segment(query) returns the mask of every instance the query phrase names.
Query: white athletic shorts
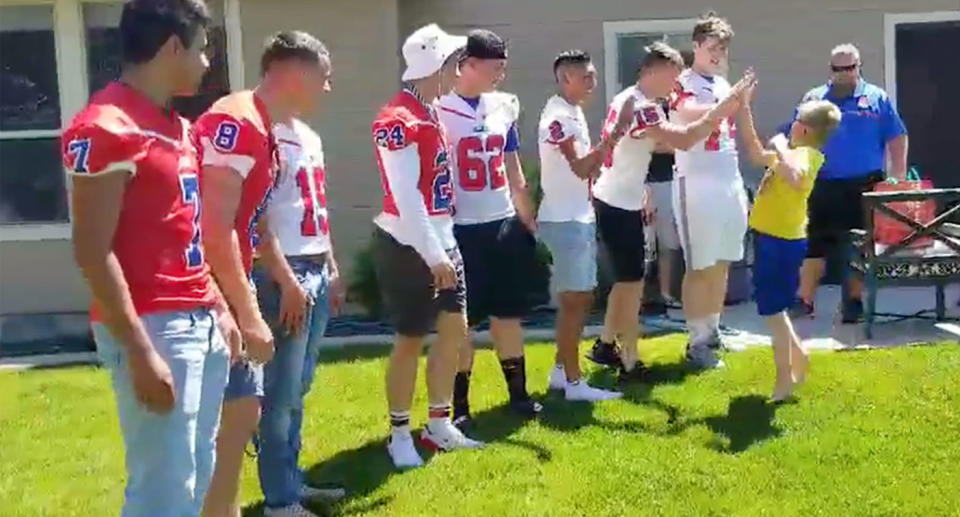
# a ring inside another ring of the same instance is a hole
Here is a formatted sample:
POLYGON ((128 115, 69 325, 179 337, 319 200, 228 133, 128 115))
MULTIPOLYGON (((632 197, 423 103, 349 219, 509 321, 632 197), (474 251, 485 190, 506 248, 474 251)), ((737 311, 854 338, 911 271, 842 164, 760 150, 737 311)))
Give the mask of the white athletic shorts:
POLYGON ((677 177, 674 182, 673 194, 675 218, 687 269, 700 270, 708 268, 720 262, 735 262, 741 260, 744 254, 743 244, 748 222, 748 202, 742 179, 738 176, 735 180, 698 175, 677 177))

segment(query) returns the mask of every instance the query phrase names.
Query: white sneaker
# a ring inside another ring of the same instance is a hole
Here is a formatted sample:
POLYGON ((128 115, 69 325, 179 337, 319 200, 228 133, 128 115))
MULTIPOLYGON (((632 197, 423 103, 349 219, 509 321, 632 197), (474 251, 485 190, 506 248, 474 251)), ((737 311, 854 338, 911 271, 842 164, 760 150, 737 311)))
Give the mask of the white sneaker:
POLYGON ((420 440, 423 445, 431 450, 441 452, 448 452, 457 449, 477 449, 482 448, 485 444, 467 437, 456 427, 451 423, 450 419, 445 419, 438 425, 431 426, 429 423, 420 433, 420 440))
POLYGON ((394 466, 398 469, 404 469, 417 468, 423 466, 423 461, 416 449, 412 435, 408 432, 392 432, 388 440, 387 449, 394 466))
POLYGON ((277 508, 266 507, 263 512, 266 517, 318 517, 316 514, 308 510, 299 504, 294 504, 283 507, 277 508))
POLYGON ((329 487, 323 488, 310 486, 305 484, 300 487, 299 494, 300 500, 313 501, 336 501, 346 497, 346 490, 341 487, 329 487))
POLYGON ((565 383, 565 399, 569 401, 600 401, 618 399, 624 395, 620 392, 606 390, 589 386, 586 382, 582 380, 565 383))
POLYGON ((551 370, 549 375, 548 388, 550 390, 562 390, 565 388, 566 380, 565 371, 562 365, 555 365, 551 370))

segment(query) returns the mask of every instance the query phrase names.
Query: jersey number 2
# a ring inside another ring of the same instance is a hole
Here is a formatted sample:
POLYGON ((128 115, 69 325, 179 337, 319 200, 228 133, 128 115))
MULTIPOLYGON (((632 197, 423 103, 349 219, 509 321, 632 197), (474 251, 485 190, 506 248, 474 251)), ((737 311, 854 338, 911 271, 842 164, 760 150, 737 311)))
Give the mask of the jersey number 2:
POLYGON ((324 182, 324 170, 320 167, 316 167, 311 170, 300 168, 296 175, 296 179, 304 205, 304 212, 301 224, 301 236, 317 236, 319 232, 326 236, 329 232, 329 221, 319 210, 326 207, 325 193, 323 188, 324 182))
MULTIPOLYGON (((709 136, 704 143, 706 151, 720 151, 720 139, 722 132, 722 122, 709 136)), ((735 121, 734 117, 730 117, 727 121, 729 130, 729 137, 732 139, 736 138, 736 134, 735 121)))
POLYGON ((193 205, 194 213, 192 220, 193 231, 191 240, 185 252, 186 261, 188 268, 195 268, 201 266, 204 260, 200 243, 201 236, 200 229, 200 219, 201 211, 198 179, 196 174, 180 174, 180 183, 182 194, 182 200, 184 204, 193 205))
POLYGON ((506 186, 507 182, 503 162, 503 151, 505 144, 505 139, 503 135, 491 134, 485 138, 474 136, 462 138, 457 145, 457 164, 460 187, 466 191, 480 191, 487 187, 489 174, 489 185, 492 190, 497 190, 506 186), (487 161, 476 155, 485 153, 489 154, 487 161))

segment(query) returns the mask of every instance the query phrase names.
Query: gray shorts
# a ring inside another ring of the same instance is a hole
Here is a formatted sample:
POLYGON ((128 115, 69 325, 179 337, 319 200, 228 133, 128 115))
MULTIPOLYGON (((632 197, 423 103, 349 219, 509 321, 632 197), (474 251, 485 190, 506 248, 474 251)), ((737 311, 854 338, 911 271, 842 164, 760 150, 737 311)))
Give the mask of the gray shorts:
POLYGON ((658 250, 676 250, 681 248, 673 210, 672 181, 670 182, 653 182, 647 183, 650 187, 656 212, 654 226, 658 250))

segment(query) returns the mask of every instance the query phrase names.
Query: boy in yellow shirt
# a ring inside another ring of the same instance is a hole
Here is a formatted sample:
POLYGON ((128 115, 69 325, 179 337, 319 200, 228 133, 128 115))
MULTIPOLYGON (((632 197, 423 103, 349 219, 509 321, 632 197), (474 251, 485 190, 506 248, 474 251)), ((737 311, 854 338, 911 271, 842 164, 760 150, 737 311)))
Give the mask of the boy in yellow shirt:
POLYGON ((789 141, 781 135, 770 142, 773 150, 764 149, 754 125, 750 105, 756 84, 745 91, 738 120, 749 160, 756 165, 766 167, 749 219, 749 226, 755 231, 755 247, 753 277, 755 297, 759 314, 764 317, 773 336, 776 382, 771 401, 780 402, 789 398, 795 385, 803 381, 809 367, 809 360, 791 323, 787 310, 793 304, 799 284, 799 272, 806 253, 807 201, 825 156, 819 150, 840 122, 842 112, 829 101, 808 101, 799 106, 797 116, 790 129, 789 141))

